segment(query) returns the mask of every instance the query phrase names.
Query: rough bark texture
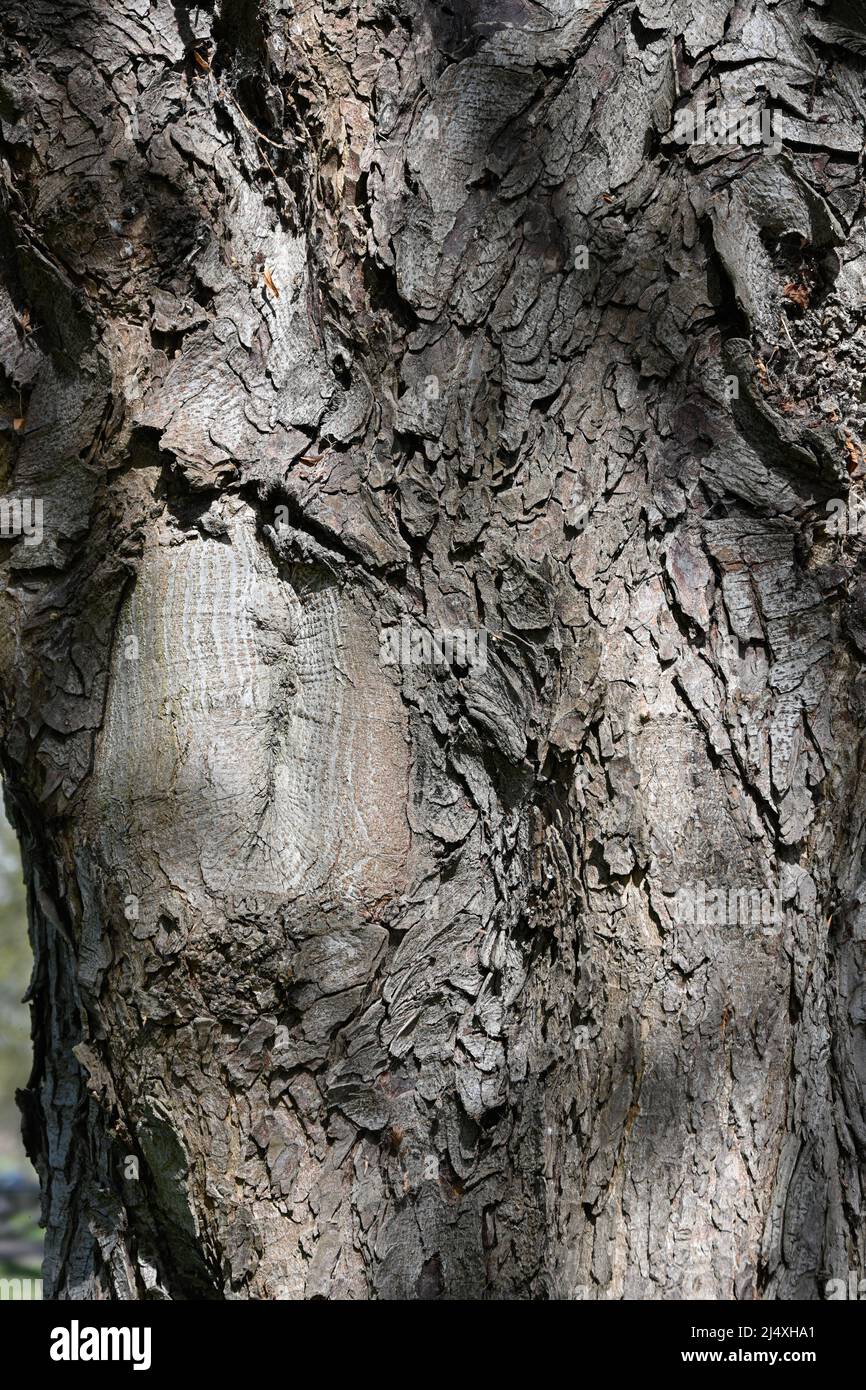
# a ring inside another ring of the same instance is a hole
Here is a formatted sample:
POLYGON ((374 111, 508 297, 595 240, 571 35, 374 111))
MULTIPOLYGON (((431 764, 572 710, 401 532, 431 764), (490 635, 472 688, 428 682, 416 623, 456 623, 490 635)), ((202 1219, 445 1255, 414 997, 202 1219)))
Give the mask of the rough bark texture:
POLYGON ((817 1298, 825 1278, 863 1267, 866 1130, 866 772, 866 548, 858 528, 827 530, 828 502, 862 494, 866 266, 860 154, 866 128, 866 20, 859 0, 456 1, 5 0, 1 108, 0 331, 6 496, 44 499, 43 543, 0 542, 3 771, 28 870, 34 951, 34 1077, 21 1102, 45 1197, 47 1296, 63 1298, 817 1298), (378 633, 400 623, 487 630, 487 667, 382 666, 378 633), (677 920, 676 890, 694 883, 779 890, 784 919, 773 929, 677 920), (676 113, 704 102, 773 111, 779 146, 685 145, 672 138, 676 113))

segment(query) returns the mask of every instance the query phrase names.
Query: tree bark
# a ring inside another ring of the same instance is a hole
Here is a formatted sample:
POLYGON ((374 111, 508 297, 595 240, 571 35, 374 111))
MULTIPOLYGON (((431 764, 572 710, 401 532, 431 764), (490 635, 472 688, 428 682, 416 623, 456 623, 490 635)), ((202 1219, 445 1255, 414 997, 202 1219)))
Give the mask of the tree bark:
POLYGON ((44 1194, 46 1297, 98 1299, 819 1298, 826 1279, 864 1268, 866 833, 862 732, 866 702, 866 555, 858 519, 864 472, 864 20, 852 0, 586 2, 225 0, 6 0, 0 104, 0 352, 6 497, 43 503, 44 536, 3 539, 0 638, 4 785, 26 862, 33 947, 34 1075, 21 1103, 44 1194), (389 633, 486 633, 486 661, 383 661, 389 633), (678 119, 734 107, 773 115, 775 142, 679 138, 678 119), (762 891, 771 913, 731 909, 762 891))

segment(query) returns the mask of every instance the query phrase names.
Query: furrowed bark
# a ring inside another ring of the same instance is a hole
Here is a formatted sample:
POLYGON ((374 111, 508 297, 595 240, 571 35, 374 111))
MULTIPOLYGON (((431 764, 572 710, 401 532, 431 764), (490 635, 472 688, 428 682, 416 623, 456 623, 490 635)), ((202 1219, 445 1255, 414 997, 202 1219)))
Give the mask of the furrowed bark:
POLYGON ((866 593, 862 529, 866 255, 862 211, 866 26, 849 4, 679 3, 343 3, 8 0, 0 91, 0 356, 6 496, 43 502, 44 536, 3 539, 0 638, 4 786, 26 860, 34 951, 34 1073, 21 1107, 44 1192, 47 1296, 61 1298, 811 1298, 865 1259, 861 1198, 866 1120, 863 720, 866 593), (392 637, 455 630, 486 634, 486 660, 382 660, 392 637), (771 116, 774 140, 680 138, 684 116, 721 108, 771 116), (731 914, 741 897, 773 912, 731 914))

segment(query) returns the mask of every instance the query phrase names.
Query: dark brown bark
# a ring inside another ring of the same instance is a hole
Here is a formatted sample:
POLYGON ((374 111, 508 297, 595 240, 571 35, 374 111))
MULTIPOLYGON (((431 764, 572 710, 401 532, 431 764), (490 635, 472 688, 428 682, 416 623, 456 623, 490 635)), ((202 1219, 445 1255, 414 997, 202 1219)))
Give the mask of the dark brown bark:
POLYGON ((2 769, 31 884, 35 1063, 24 1122, 44 1187, 47 1295, 63 1298, 811 1298, 864 1261, 861 1185, 866 1141, 862 762, 866 588, 858 511, 864 472, 863 26, 854 7, 697 0, 671 4, 341 3, 6 0, 0 106, 0 333, 7 496, 44 503, 42 542, 2 541, 2 769), (385 645, 404 631, 486 633, 486 660, 390 661, 385 645), (772 114, 775 144, 679 138, 687 117, 718 109, 772 114))

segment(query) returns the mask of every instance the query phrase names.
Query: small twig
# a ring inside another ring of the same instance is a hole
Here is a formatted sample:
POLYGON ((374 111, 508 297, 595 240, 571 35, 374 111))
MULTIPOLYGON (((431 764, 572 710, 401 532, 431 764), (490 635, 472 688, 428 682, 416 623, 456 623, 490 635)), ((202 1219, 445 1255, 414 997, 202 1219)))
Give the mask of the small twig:
POLYGON ((819 61, 813 80, 807 105, 807 112, 811 114, 814 104, 818 81, 825 61, 822 57, 819 61))
POLYGON ((795 344, 788 328, 784 313, 781 316, 781 323, 792 349, 799 361, 800 354, 795 344))
POLYGON ((294 153, 292 147, 269 137, 259 130, 248 117, 232 94, 221 89, 219 94, 222 99, 230 101, 237 111, 248 128, 269 145, 289 153, 294 153))
POLYGON ((532 651, 536 649, 529 642, 512 634, 499 633, 499 634, 490 633, 491 640, 495 642, 503 641, 522 644, 527 650, 532 651))

